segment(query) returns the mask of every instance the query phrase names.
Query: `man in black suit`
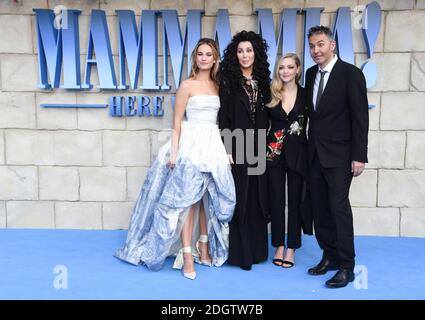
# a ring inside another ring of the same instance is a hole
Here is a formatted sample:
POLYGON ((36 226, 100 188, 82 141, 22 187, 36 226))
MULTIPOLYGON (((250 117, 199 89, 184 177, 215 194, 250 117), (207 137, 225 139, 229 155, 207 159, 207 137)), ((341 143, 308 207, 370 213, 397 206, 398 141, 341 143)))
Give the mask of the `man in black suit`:
POLYGON ((309 144, 308 149, 310 174, 309 173, 315 232, 318 243, 323 252, 322 259, 319 264, 307 271, 312 275, 321 275, 330 270, 339 270, 334 276, 326 282, 326 286, 332 288, 344 287, 350 282, 354 280, 354 272, 355 260, 353 222, 352 212, 349 200, 349 190, 352 178, 360 175, 364 169, 367 158, 368 126, 368 105, 366 83, 362 71, 356 67, 339 59, 334 53, 336 46, 332 33, 328 27, 318 26, 310 29, 308 33, 310 52, 313 59, 317 64, 307 70, 306 77, 307 101, 309 109, 309 144))

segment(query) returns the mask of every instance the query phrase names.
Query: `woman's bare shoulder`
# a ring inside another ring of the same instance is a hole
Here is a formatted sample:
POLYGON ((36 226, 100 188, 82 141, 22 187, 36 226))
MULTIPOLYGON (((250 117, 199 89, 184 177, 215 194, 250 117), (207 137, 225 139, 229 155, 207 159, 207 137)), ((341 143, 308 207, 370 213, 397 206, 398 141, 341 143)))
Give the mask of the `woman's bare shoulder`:
POLYGON ((189 94, 193 87, 193 83, 192 80, 188 79, 186 79, 181 82, 177 91, 178 93, 186 95, 190 95, 189 94))

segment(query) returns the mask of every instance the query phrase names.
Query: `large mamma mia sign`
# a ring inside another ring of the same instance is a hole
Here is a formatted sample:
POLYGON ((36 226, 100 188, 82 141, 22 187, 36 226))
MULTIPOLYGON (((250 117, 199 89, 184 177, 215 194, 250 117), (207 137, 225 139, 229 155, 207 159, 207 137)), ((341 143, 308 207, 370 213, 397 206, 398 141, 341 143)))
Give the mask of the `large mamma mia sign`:
MULTIPOLYGON (((104 10, 92 10, 88 41, 88 48, 84 63, 84 72, 83 79, 80 70, 79 26, 78 21, 81 10, 62 10, 58 17, 52 9, 33 9, 35 13, 38 51, 39 79, 39 87, 45 89, 63 88, 73 90, 89 90, 94 87, 91 81, 91 70, 95 64, 99 80, 98 89, 124 91, 129 89, 136 90, 169 91, 171 87, 168 70, 170 61, 176 89, 182 78, 185 47, 189 56, 188 69, 191 65, 190 54, 201 36, 201 28, 202 10, 188 10, 184 34, 180 29, 177 10, 142 10, 141 21, 138 29, 134 12, 129 10, 116 10, 117 20, 119 57, 118 76, 115 71, 106 16, 104 10), (158 33, 157 26, 159 18, 162 20, 163 52, 158 52, 158 33), (159 82, 158 61, 163 58, 163 81, 159 82), (142 81, 138 82, 141 71, 142 81), (127 83, 127 74, 130 81, 127 83), (61 71, 63 80, 61 84, 61 71)), ((282 46, 282 53, 296 52, 296 15, 304 15, 304 71, 313 64, 308 51, 307 29, 320 23, 320 16, 324 8, 290 8, 282 11, 277 34, 274 26, 272 9, 255 9, 258 19, 258 32, 265 38, 269 46, 268 57, 271 70, 275 65, 278 49, 282 46)), ((333 27, 339 58, 354 64, 353 29, 360 29, 367 49, 367 57, 371 58, 379 32, 381 21, 381 11, 378 2, 373 2, 364 7, 359 20, 353 21, 350 7, 341 7, 337 11, 333 27)), ((148 96, 128 97, 112 96, 108 105, 112 116, 151 115, 149 104, 152 102, 152 115, 157 116, 163 115, 162 104, 164 100, 162 96, 148 96)), ((222 54, 232 37, 227 9, 220 9, 217 13, 215 31, 211 36, 217 40, 222 54)), ((368 60, 362 67, 369 87, 373 86, 377 75, 375 65, 368 60)), ((56 105, 42 105, 48 107, 106 107, 107 105, 56 105)))

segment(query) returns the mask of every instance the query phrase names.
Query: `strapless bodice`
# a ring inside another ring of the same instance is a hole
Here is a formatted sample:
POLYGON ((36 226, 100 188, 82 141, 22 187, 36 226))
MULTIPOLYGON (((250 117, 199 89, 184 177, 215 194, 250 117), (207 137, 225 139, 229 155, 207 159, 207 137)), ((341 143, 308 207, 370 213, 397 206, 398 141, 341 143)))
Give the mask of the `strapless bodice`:
POLYGON ((187 121, 193 123, 204 123, 217 124, 217 115, 220 105, 219 97, 215 95, 197 95, 189 97, 188 102, 186 108, 186 113, 187 121))

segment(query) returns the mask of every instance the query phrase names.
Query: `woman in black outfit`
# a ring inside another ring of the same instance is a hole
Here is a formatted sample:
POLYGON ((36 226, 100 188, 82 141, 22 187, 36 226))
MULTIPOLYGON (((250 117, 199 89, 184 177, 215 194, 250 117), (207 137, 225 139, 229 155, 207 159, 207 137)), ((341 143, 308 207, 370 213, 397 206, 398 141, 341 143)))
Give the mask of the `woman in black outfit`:
POLYGON ((307 175, 307 143, 306 136, 307 114, 305 89, 298 84, 301 74, 300 60, 296 54, 286 54, 278 62, 271 86, 272 101, 267 105, 271 124, 267 139, 267 167, 269 190, 269 199, 271 214, 272 246, 277 248, 273 261, 275 265, 287 268, 294 266, 294 250, 301 247, 301 222, 300 206, 302 198, 304 182, 307 175), (286 178, 288 183, 288 223, 286 249, 285 253, 285 188, 286 178))
MULTIPOLYGON (((227 129, 231 132, 243 132, 244 150, 255 150, 255 156, 258 156, 258 148, 262 148, 263 158, 265 145, 259 145, 258 134, 261 129, 265 135, 269 125, 266 105, 270 100, 270 77, 269 64, 267 60, 267 44, 261 36, 251 31, 242 31, 235 35, 225 51, 221 67, 220 83, 219 92, 221 105, 218 116, 220 130, 227 129), (247 147, 248 142, 252 144, 251 148, 247 147)), ((239 266, 244 270, 251 270, 252 264, 267 260, 268 252, 267 218, 269 214, 267 206, 267 175, 263 159, 263 173, 252 175, 248 173, 249 167, 257 167, 259 164, 250 164, 245 152, 240 162, 236 156, 236 146, 234 142, 231 147, 226 146, 229 156, 236 189, 236 206, 232 221, 230 223, 228 263, 239 266)))

